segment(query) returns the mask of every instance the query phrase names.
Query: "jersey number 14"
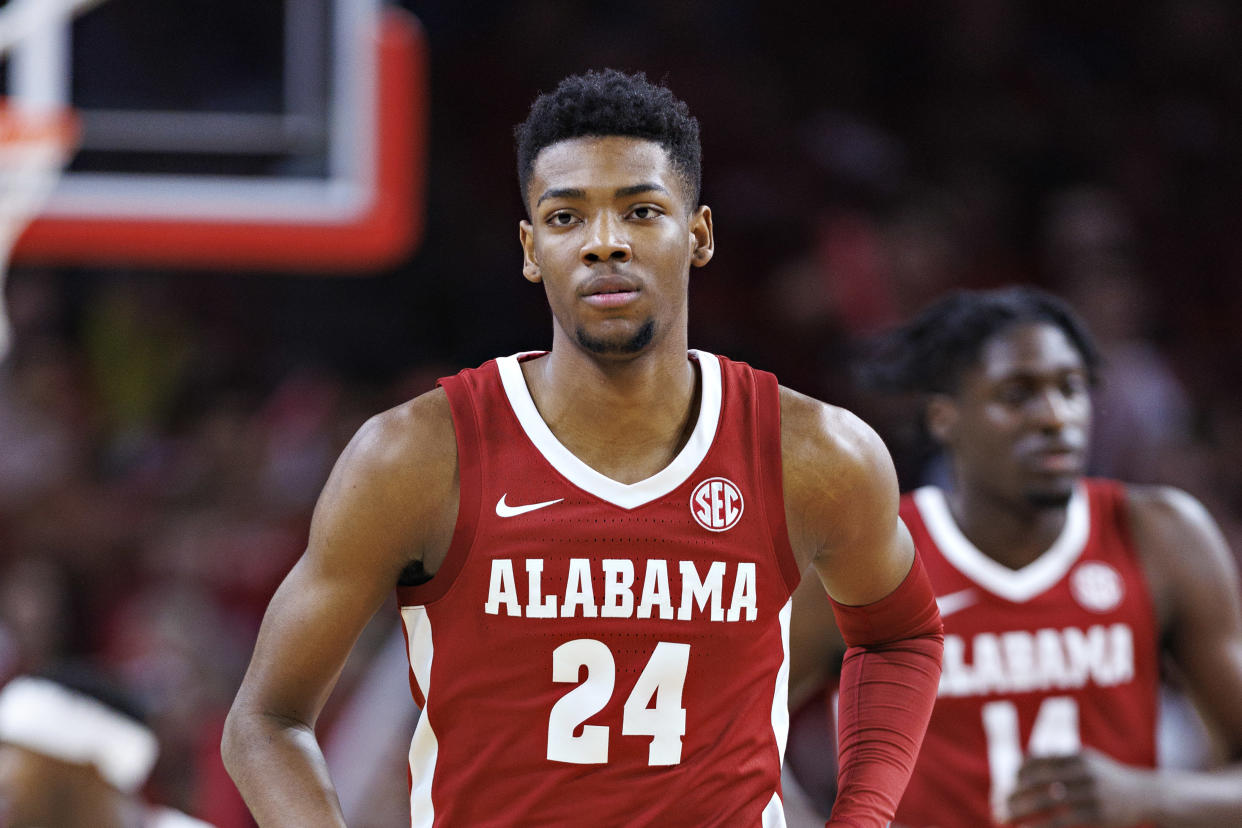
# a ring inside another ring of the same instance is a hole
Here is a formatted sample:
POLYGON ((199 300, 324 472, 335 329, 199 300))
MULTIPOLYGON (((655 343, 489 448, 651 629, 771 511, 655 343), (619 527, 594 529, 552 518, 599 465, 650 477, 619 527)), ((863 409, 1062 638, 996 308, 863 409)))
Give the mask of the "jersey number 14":
MULTIPOLYGON (((983 725, 987 740, 989 766, 991 778, 991 803, 994 813, 1006 813, 1006 799, 1016 788, 1019 771, 1023 761, 1017 705, 1009 701, 996 701, 985 704, 982 709, 983 725)), ((1066 696, 1051 696, 1042 701, 1035 718, 1027 748, 1027 754, 1036 757, 1066 755, 1076 753, 1081 747, 1078 703, 1074 698, 1066 696)))
MULTIPOLYGON (((560 683, 578 683, 581 668, 586 667, 586 678, 556 702, 549 713, 547 759, 578 764, 600 764, 608 762, 610 729, 606 726, 581 724, 604 708, 613 695, 616 676, 615 659, 607 645, 595 639, 574 639, 553 650, 553 681, 560 683), (582 733, 574 735, 580 725, 582 733)), ((689 662, 690 644, 659 641, 623 706, 622 734, 626 736, 651 736, 648 765, 674 765, 680 763, 686 724, 686 712, 682 705, 683 690, 689 662)))

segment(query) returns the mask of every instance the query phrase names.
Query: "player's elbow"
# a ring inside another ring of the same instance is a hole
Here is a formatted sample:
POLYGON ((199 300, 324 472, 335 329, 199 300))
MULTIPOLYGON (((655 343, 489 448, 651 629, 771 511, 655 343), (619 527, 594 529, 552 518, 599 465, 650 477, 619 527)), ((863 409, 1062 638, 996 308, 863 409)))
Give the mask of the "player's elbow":
POLYGON ((237 782, 242 771, 247 750, 247 741, 245 737, 248 729, 244 720, 246 716, 235 703, 229 711, 224 724, 220 747, 222 760, 226 770, 232 779, 237 782))
POLYGON ((235 783, 240 784, 243 777, 247 775, 247 767, 262 759, 256 757, 265 744, 270 744, 272 740, 267 732, 271 724, 268 717, 261 712, 243 704, 240 698, 235 700, 225 720, 221 741, 221 757, 226 770, 235 783))
POLYGON ((313 740, 313 725, 300 717, 278 713, 246 700, 244 694, 239 694, 226 717, 221 740, 221 755, 223 763, 230 776, 241 789, 243 780, 257 774, 262 775, 265 766, 286 753, 290 747, 296 748, 304 736, 313 740))

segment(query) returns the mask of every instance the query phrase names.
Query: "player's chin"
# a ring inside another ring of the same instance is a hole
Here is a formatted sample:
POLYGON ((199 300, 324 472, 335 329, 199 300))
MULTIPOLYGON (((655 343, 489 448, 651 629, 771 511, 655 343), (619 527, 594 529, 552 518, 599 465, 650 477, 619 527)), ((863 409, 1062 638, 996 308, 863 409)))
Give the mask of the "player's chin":
POLYGON ((652 318, 640 321, 618 320, 608 320, 596 325, 581 325, 576 329, 575 336, 579 345, 590 353, 604 357, 627 357, 636 355, 644 351, 653 342, 655 335, 655 323, 652 318))
POLYGON ((1079 476, 1066 476, 1029 482, 1024 488, 1024 497, 1029 505, 1039 508, 1062 508, 1068 505, 1072 497, 1079 476))

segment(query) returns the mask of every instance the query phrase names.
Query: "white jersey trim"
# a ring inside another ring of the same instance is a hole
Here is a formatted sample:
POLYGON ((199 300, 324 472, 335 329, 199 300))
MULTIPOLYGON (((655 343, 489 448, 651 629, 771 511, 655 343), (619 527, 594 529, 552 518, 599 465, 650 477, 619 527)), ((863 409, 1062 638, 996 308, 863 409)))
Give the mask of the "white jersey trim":
POLYGON ((1083 484, 1075 487, 1067 508, 1065 524, 1060 534, 1047 550, 1027 566, 1017 570, 1008 568, 984 554, 965 537, 953 518, 942 490, 933 486, 922 487, 913 493, 914 502, 934 542, 949 563, 981 587, 1012 602, 1023 603, 1046 591, 1066 575, 1085 549, 1090 530, 1088 500, 1083 484))
POLYGON ((790 664, 789 637, 792 603, 791 597, 779 612, 779 619, 782 643, 782 662, 777 673, 771 718, 774 735, 777 743, 780 763, 783 764, 788 735, 790 718, 788 706, 788 691, 790 664))
POLYGON ((435 818, 434 806, 431 795, 438 754, 438 739, 431 725, 428 713, 432 705, 430 678, 434 649, 430 620, 424 607, 403 607, 400 612, 407 631, 409 643, 409 662, 425 702, 412 739, 408 757, 411 778, 410 795, 411 828, 431 828, 435 818))
POLYGON ((721 368, 716 355, 691 349, 688 354, 699 363, 702 389, 698 421, 687 443, 670 464, 652 476, 631 484, 620 483, 593 469, 568 450, 553 434, 537 410, 522 373, 518 354, 497 359, 501 381, 508 400, 523 430, 539 452, 558 472, 579 488, 603 500, 626 509, 642 506, 670 493, 687 480, 699 466, 711 448, 718 426, 722 407, 721 368))
POLYGON ((771 799, 761 815, 761 828, 786 828, 786 823, 783 805, 779 793, 774 793, 771 799))

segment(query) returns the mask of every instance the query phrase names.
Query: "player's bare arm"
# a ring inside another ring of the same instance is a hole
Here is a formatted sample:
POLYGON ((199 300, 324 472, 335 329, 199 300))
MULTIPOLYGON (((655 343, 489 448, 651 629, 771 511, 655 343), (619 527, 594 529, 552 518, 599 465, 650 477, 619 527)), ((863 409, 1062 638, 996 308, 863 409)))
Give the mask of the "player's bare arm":
POLYGON ((1196 499, 1171 487, 1129 487, 1130 527, 1150 580, 1161 636, 1196 700, 1234 764, 1205 772, 1151 770, 1124 765, 1098 752, 1087 750, 1071 756, 1028 760, 1020 774, 1020 784, 1011 801, 1015 823, 1035 826, 1057 824, 1050 815, 1067 801, 1072 807, 1073 824, 1119 826, 1151 822, 1166 828, 1190 828, 1242 824, 1242 730, 1242 644, 1242 591, 1235 562, 1214 520, 1196 499))
POLYGON ((817 671, 816 649, 824 652, 820 665, 828 666, 836 628, 847 647, 841 674, 839 787, 829 826, 888 825, 907 783, 930 716, 939 677, 943 632, 928 578, 915 557, 912 540, 898 517, 899 497, 896 476, 886 448, 874 431, 848 412, 781 389, 783 484, 789 537, 801 569, 814 569, 831 600, 835 623, 818 640, 807 632, 805 621, 791 627, 803 652, 790 657, 799 674, 791 675, 791 687, 806 686, 817 671), (864 663, 869 687, 862 690, 864 663))
POLYGON ((878 436, 865 423, 847 411, 782 388, 782 461, 787 518, 791 542, 805 578, 793 597, 790 637, 791 663, 790 702, 793 707, 818 689, 836 667, 846 648, 837 628, 824 590, 845 604, 865 604, 891 593, 909 569, 913 554, 909 539, 897 517, 898 489, 890 458, 878 436))
POLYGON ((792 608, 790 622, 790 664, 789 709, 796 710, 818 693, 822 693, 826 684, 838 671, 846 646, 834 621, 832 606, 817 574, 808 566, 803 574, 802 580, 792 597, 792 608))
POLYGON ((393 590, 403 570, 419 563, 432 574, 449 545, 457 508, 456 448, 448 404, 443 391, 436 390, 369 420, 355 436, 338 461, 316 507, 307 550, 278 589, 265 615, 251 663, 226 722, 223 747, 225 764, 260 825, 345 825, 314 731, 315 723, 361 630, 393 590))
POLYGON ((783 480, 790 539, 801 567, 813 566, 829 595, 841 604, 864 605, 883 598, 898 586, 909 570, 913 559, 913 543, 898 518, 899 493, 896 475, 887 450, 876 433, 852 413, 786 389, 781 390, 783 480))
POLYGON ((1156 798, 1150 814, 1158 824, 1172 828, 1242 824, 1242 706, 1237 703, 1242 697, 1242 589, 1235 560, 1218 526, 1205 508, 1192 496, 1170 487, 1132 487, 1130 501, 1134 537, 1149 571, 1159 571, 1155 579, 1166 585, 1167 596, 1157 591, 1163 638, 1199 706, 1233 764, 1206 773, 1158 772, 1157 783, 1150 789, 1156 798))

